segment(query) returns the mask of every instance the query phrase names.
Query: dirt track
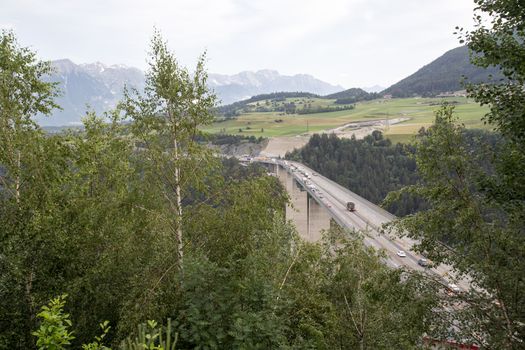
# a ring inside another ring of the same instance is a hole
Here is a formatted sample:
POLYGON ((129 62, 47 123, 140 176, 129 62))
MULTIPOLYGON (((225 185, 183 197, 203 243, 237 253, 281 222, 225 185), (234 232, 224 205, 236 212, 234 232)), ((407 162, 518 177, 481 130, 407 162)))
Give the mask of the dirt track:
POLYGON ((284 157, 285 153, 295 149, 303 147, 310 139, 311 135, 305 135, 307 136, 300 135, 302 136, 279 137, 275 137, 270 139, 267 146, 261 153, 261 155, 270 156, 279 156, 284 157))
MULTIPOLYGON (((357 139, 361 139, 370 134, 376 130, 384 131, 385 128, 391 125, 403 122, 411 118, 395 118, 395 119, 360 122, 354 122, 332 129, 315 132, 316 133, 333 133, 342 138, 350 138, 354 135, 357 139)), ((313 133, 298 136, 276 137, 270 139, 265 149, 261 151, 261 155, 270 156, 279 156, 283 157, 286 153, 294 149, 303 147, 308 141, 313 133)))

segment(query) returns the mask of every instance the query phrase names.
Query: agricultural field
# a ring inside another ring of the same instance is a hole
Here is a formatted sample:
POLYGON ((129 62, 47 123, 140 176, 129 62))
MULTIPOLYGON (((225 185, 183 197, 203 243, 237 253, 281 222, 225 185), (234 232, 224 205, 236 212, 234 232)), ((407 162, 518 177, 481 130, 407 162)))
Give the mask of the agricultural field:
MULTIPOLYGON (((379 99, 357 103, 353 109, 332 112, 309 114, 288 114, 276 111, 266 112, 253 112, 243 113, 234 119, 218 121, 203 131, 218 133, 261 136, 268 137, 293 136, 325 131, 353 122, 404 118, 408 119, 398 124, 383 127, 385 135, 395 141, 409 141, 420 128, 430 126, 434 119, 434 113, 442 102, 446 101, 454 104, 456 113, 460 120, 469 128, 486 128, 481 119, 488 109, 480 106, 475 102, 464 97, 450 97, 448 98, 416 98, 394 99, 379 99)), ((289 98, 278 103, 284 104, 294 102, 298 109, 305 104, 322 107, 341 106, 334 104, 335 100, 304 97, 306 98, 289 98)), ((260 101, 252 103, 249 109, 253 110, 258 106, 275 106, 276 102, 268 101, 260 101)))
POLYGON ((315 97, 297 97, 295 98, 287 98, 282 100, 270 99, 263 100, 255 102, 248 103, 247 105, 255 109, 258 107, 266 107, 273 108, 283 106, 287 104, 294 103, 298 108, 302 108, 304 106, 320 107, 335 106, 334 102, 337 100, 333 99, 327 99, 315 97))

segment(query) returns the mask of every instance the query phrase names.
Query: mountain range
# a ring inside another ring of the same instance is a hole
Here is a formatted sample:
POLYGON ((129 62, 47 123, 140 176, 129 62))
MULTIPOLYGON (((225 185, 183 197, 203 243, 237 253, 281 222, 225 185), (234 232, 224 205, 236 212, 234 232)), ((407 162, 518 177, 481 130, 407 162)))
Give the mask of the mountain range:
MULTIPOLYGON (((100 114, 114 107, 122 97, 124 86, 136 88, 140 91, 144 86, 144 74, 140 69, 119 65, 106 65, 99 62, 88 64, 75 64, 70 59, 53 60, 54 75, 46 77, 47 81, 58 82, 62 95, 56 100, 63 110, 54 110, 52 118, 41 116, 36 117, 39 124, 45 126, 70 125, 79 123, 88 108, 100 114)), ((227 104, 256 95, 278 91, 302 91, 325 95, 339 91, 344 87, 329 84, 304 73, 292 76, 282 75, 274 70, 260 70, 255 72, 247 71, 233 75, 215 74, 209 74, 208 81, 209 87, 214 90, 218 97, 220 104, 227 104)))
POLYGON ((84 64, 78 65, 67 59, 62 59, 51 62, 55 72, 52 76, 46 77, 46 81, 57 82, 61 91, 61 96, 55 101, 61 106, 62 110, 54 110, 51 118, 40 116, 36 117, 39 124, 45 126, 69 125, 79 123, 81 118, 86 112, 88 108, 100 114, 114 107, 123 96, 123 89, 125 85, 131 86, 140 89, 144 86, 144 74, 140 69, 119 65, 108 66, 101 63, 84 64))
POLYGON ((274 70, 265 69, 254 72, 246 71, 234 75, 210 74, 208 81, 209 86, 215 90, 219 98, 222 105, 249 98, 256 95, 282 91, 297 92, 307 92, 322 95, 328 94, 343 90, 343 87, 332 85, 306 74, 299 74, 291 76, 283 75, 274 70))
MULTIPOLYGON (((144 87, 144 74, 140 69, 119 65, 105 65, 99 62, 90 64, 76 64, 67 58, 51 62, 56 71, 52 76, 46 77, 48 81, 58 82, 63 94, 56 102, 64 109, 54 112, 52 118, 37 116, 37 121, 44 126, 69 125, 79 123, 88 106, 99 114, 114 107, 121 98, 124 86, 134 87, 140 90, 144 87)), ((375 98, 375 94, 368 94, 364 90, 375 92, 382 89, 378 86, 362 89, 353 88, 342 92, 343 87, 329 84, 306 74, 300 74, 292 76, 282 75, 274 70, 261 70, 254 72, 246 71, 233 75, 209 74, 208 83, 217 95, 221 105, 227 105, 234 102, 248 99, 257 95, 278 92, 303 92, 340 99, 340 103, 375 98)), ((445 92, 456 91, 462 89, 461 81, 465 76, 469 82, 476 83, 492 79, 496 81, 502 78, 497 67, 490 67, 486 69, 470 64, 468 47, 462 46, 449 51, 409 76, 379 93, 378 96, 390 94, 394 97, 433 96, 445 92)))
POLYGON ((431 96, 446 92, 452 92, 464 89, 461 83, 464 76, 470 83, 488 82, 492 75, 493 82, 503 78, 497 67, 482 68, 474 65, 470 62, 469 52, 467 46, 460 46, 449 51, 402 80, 382 91, 381 94, 389 94, 394 97, 431 96))

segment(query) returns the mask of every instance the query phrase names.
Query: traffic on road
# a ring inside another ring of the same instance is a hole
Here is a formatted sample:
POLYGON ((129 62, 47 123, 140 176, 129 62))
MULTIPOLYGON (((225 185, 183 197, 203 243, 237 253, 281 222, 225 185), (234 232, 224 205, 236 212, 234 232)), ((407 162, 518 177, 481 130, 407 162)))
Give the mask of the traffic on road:
POLYGON ((386 253, 385 263, 393 268, 406 267, 414 270, 432 272, 439 276, 445 285, 455 292, 464 291, 470 289, 470 283, 465 280, 455 280, 451 267, 443 264, 435 266, 424 256, 416 252, 413 248, 417 242, 407 237, 386 234, 383 229, 383 225, 388 223, 395 219, 394 215, 307 167, 303 164, 291 161, 272 160, 293 175, 296 181, 302 185, 318 203, 324 206, 339 225, 364 233, 364 243, 386 253))

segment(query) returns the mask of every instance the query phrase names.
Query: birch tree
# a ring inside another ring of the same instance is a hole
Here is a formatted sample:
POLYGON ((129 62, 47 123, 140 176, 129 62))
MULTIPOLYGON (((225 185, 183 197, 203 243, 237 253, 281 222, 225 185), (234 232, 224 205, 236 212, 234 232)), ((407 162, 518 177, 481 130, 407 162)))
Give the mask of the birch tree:
POLYGON ((121 105, 126 115, 132 122, 132 131, 137 140, 137 149, 142 152, 146 152, 146 159, 150 162, 151 180, 159 185, 160 192, 169 209, 165 218, 176 244, 178 271, 182 272, 184 246, 183 227, 183 203, 190 185, 200 190, 205 187, 199 175, 207 170, 212 159, 210 151, 196 142, 200 126, 209 124, 214 120, 210 110, 214 106, 216 98, 206 85, 207 75, 205 68, 205 54, 200 55, 194 73, 179 64, 173 52, 171 52, 159 32, 155 32, 151 41, 151 50, 149 56, 149 69, 146 75, 146 85, 142 94, 135 90, 126 91, 124 100, 121 105))
POLYGON ((22 189, 22 175, 21 171, 24 160, 24 148, 28 145, 27 138, 36 135, 32 132, 38 128, 33 119, 38 113, 49 114, 51 110, 58 107, 52 100, 59 94, 55 83, 43 82, 42 78, 52 71, 50 63, 38 61, 34 52, 19 45, 13 32, 4 30, 0 34, 0 163, 6 173, 4 175, 0 167, 0 186, 19 203, 22 189))
MULTIPOLYGON (((462 320, 456 336, 460 339, 471 339, 487 349, 522 349, 525 342, 525 138, 525 8, 521 0, 475 0, 474 28, 471 32, 457 27, 461 44, 466 42, 471 52, 471 62, 481 67, 497 66, 506 79, 478 84, 467 84, 468 96, 481 104, 489 106, 489 112, 482 119, 502 137, 495 145, 488 144, 479 138, 468 141, 464 128, 447 105, 437 111, 435 123, 416 142, 416 159, 418 172, 423 180, 419 185, 403 189, 404 193, 416 193, 427 201, 429 209, 403 219, 397 223, 398 228, 421 241, 420 250, 428 252, 427 256, 436 262, 448 262, 459 273, 468 275, 478 287, 463 295, 462 320), (445 248, 444 242, 454 249, 445 248)), ((398 193, 390 195, 390 199, 400 198, 398 193)), ((454 318, 459 319, 459 312, 454 312, 454 318)))
POLYGON ((48 168, 42 166, 44 156, 53 157, 56 149, 51 146, 53 140, 45 137, 43 131, 34 123, 34 117, 39 113, 46 115, 57 105, 52 101, 58 92, 55 84, 43 81, 43 77, 52 71, 49 62, 41 62, 30 49, 20 46, 13 31, 0 31, 0 301, 0 316, 0 348, 11 341, 23 349, 31 337, 28 333, 20 335, 13 332, 5 332, 4 329, 20 329, 24 325, 32 325, 36 311, 38 283, 41 276, 37 262, 39 250, 32 250, 38 243, 40 237, 34 235, 31 229, 39 217, 37 211, 46 204, 45 187, 41 185, 43 179, 49 177, 48 168))

